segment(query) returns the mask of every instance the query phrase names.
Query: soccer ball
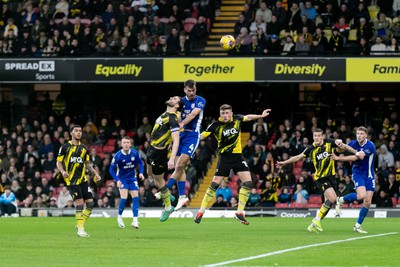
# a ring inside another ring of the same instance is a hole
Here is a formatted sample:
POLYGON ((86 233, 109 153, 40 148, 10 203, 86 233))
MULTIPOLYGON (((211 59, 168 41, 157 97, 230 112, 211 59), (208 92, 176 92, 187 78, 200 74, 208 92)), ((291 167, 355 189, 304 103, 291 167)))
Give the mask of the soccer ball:
POLYGON ((231 35, 225 35, 221 37, 220 42, 220 46, 225 50, 230 50, 234 48, 236 43, 235 38, 231 35))

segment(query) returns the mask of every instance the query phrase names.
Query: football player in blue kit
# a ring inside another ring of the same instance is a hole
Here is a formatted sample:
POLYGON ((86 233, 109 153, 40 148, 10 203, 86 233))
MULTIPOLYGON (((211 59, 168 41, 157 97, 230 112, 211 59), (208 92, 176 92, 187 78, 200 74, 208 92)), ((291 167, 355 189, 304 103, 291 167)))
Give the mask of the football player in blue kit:
POLYGON ((109 171, 113 178, 117 182, 117 186, 119 189, 121 198, 119 203, 117 220, 119 228, 126 228, 122 218, 122 214, 125 208, 128 196, 128 191, 132 197, 132 204, 133 220, 131 226, 137 229, 139 228, 138 222, 139 204, 139 198, 138 194, 139 188, 136 176, 136 169, 139 165, 139 173, 138 177, 143 180, 144 178, 143 172, 144 170, 144 165, 137 150, 131 148, 132 145, 130 137, 123 137, 121 141, 122 149, 115 154, 112 160, 109 171))
POLYGON ((336 203, 336 209, 337 215, 341 213, 342 204, 346 202, 363 201, 363 205, 360 210, 358 219, 353 228, 354 232, 366 234, 367 232, 361 228, 361 226, 368 212, 372 199, 375 188, 374 162, 376 157, 376 148, 373 142, 367 139, 368 130, 362 126, 357 128, 356 135, 356 140, 352 140, 347 144, 343 143, 339 145, 340 148, 348 151, 354 154, 349 156, 337 156, 333 155, 332 158, 339 161, 353 161, 352 170, 352 178, 355 184, 356 189, 356 193, 351 193, 342 197, 338 197, 336 203))
POLYGON ((197 88, 195 81, 189 79, 184 84, 184 89, 185 95, 182 99, 184 104, 179 125, 181 130, 180 137, 180 141, 175 166, 175 170, 166 185, 170 190, 177 180, 177 185, 179 197, 175 210, 176 211, 180 209, 189 202, 189 198, 186 195, 186 177, 185 168, 189 163, 191 158, 193 158, 195 152, 200 142, 201 125, 203 118, 203 114, 206 103, 206 101, 203 97, 196 95, 197 88))

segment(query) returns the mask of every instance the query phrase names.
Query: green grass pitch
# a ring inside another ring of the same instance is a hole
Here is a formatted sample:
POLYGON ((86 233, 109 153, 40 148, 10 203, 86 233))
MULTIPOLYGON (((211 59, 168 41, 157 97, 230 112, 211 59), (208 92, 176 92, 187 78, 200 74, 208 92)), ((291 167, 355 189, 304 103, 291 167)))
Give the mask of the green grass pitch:
POLYGON ((141 218, 139 231, 130 227, 131 219, 125 218, 126 229, 119 229, 115 218, 91 218, 86 225, 86 230, 91 236, 87 238, 81 238, 76 235, 74 218, 0 218, 0 266, 130 266, 309 266, 400 266, 400 231, 399 227, 400 219, 380 219, 366 218, 363 227, 369 233, 365 235, 355 234, 352 229, 355 219, 325 219, 322 224, 324 231, 317 234, 308 233, 306 229, 312 218, 293 219, 269 217, 247 217, 251 225, 245 226, 232 218, 204 218, 201 224, 195 224, 192 219, 182 219, 172 218, 161 224, 158 219, 141 218))

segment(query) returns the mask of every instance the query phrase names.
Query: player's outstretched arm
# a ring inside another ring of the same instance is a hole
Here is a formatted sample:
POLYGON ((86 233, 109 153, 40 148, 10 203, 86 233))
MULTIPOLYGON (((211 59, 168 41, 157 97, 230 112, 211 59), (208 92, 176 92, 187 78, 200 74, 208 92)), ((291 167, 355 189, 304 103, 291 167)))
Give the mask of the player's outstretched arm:
POLYGON ((255 120, 261 118, 267 117, 270 113, 273 110, 269 109, 265 109, 262 113, 263 114, 258 115, 254 114, 248 114, 244 116, 246 121, 250 121, 255 120))
POLYGON ((278 168, 280 168, 284 166, 285 165, 292 163, 294 163, 304 158, 306 156, 302 153, 298 155, 290 158, 290 159, 283 161, 277 161, 276 166, 278 168))

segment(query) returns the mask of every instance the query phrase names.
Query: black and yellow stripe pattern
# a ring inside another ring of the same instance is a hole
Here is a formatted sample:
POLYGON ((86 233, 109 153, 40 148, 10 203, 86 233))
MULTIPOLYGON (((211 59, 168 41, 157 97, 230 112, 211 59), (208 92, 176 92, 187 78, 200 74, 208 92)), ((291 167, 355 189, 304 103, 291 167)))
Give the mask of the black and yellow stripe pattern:
POLYGON ((179 131, 179 126, 178 117, 177 113, 173 113, 165 112, 159 117, 158 117, 153 128, 151 135, 151 141, 150 145, 154 147, 159 147, 163 148, 166 147, 172 142, 171 133, 175 131, 179 131))
POLYGON ((242 153, 241 138, 241 125, 244 120, 245 122, 245 117, 242 115, 233 115, 232 119, 229 122, 225 123, 219 120, 209 125, 205 131, 201 134, 203 139, 213 133, 218 142, 218 150, 219 154, 227 153, 234 154, 238 154, 242 153))
POLYGON ((333 159, 331 159, 331 155, 333 154, 336 147, 334 140, 329 139, 324 141, 322 145, 318 146, 314 144, 306 149, 303 153, 306 157, 311 157, 314 167, 315 167, 314 180, 317 180, 322 177, 333 176, 336 174, 335 168, 335 164, 333 159))
POLYGON ((57 157, 57 161, 62 162, 64 169, 69 173, 69 177, 64 179, 67 186, 72 185, 78 185, 83 183, 87 181, 86 173, 86 161, 90 161, 89 160, 88 148, 84 145, 80 141, 78 145, 74 145, 71 141, 63 145, 60 149, 57 157))

